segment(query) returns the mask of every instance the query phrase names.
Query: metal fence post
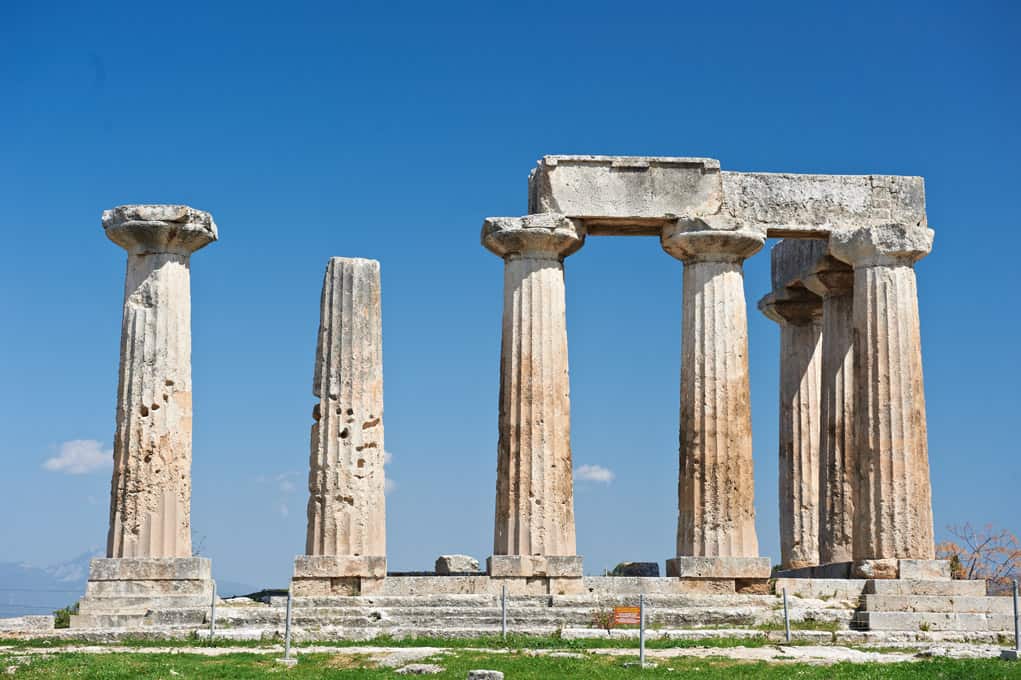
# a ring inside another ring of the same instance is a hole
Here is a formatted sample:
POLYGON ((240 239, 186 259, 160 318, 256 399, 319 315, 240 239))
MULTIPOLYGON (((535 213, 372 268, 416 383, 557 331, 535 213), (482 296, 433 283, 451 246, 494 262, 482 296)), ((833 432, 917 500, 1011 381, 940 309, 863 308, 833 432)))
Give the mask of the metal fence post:
POLYGON ((210 621, 209 638, 210 643, 213 642, 215 633, 216 611, 217 590, 215 581, 213 581, 212 588, 210 621))
POLYGON ((291 587, 289 588, 286 606, 285 635, 285 642, 284 659, 289 660, 291 656, 291 635, 292 613, 292 602, 293 596, 291 587))
POLYGON ((785 638, 787 642, 791 642, 790 622, 788 604, 787 587, 782 588, 784 616, 785 634, 785 638))
POLYGON ((645 668, 645 611, 644 594, 640 594, 639 599, 639 603, 640 629, 639 634, 640 650, 639 667, 643 669, 645 668))
POLYGON ((501 617, 501 628, 502 638, 506 639, 507 633, 507 586, 502 584, 501 599, 501 606, 502 610, 501 617))
POLYGON ((1013 649, 1002 650, 1000 655, 1001 659, 1017 661, 1021 655, 1021 619, 1019 619, 1018 587, 1018 583, 1015 579, 1013 582, 1013 601, 1015 644, 1013 649))

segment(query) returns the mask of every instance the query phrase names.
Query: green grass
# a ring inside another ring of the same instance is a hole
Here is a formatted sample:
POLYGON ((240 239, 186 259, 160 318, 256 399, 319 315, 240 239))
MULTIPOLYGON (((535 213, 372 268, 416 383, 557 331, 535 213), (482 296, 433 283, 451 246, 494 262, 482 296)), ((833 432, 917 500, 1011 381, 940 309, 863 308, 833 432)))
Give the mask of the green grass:
MULTIPOLYGON (((639 648, 638 638, 603 637, 590 639, 566 639, 558 637, 509 634, 506 639, 496 636, 451 639, 434 637, 394 638, 383 635, 367 641, 349 640, 331 640, 294 643, 297 648, 312 646, 347 647, 439 647, 463 649, 542 649, 579 650, 601 648, 639 648)), ((261 648, 282 644, 282 640, 239 640, 215 639, 211 642, 194 638, 170 640, 127 637, 115 643, 94 643, 69 639, 45 638, 0 640, 0 651, 4 646, 14 649, 37 648, 56 648, 72 646, 95 645, 107 647, 169 647, 261 648)), ((646 640, 646 647, 651 649, 711 647, 715 648, 758 647, 775 644, 763 637, 741 638, 726 637, 694 640, 676 639, 646 640)))
MULTIPOLYGON (((488 668, 506 672, 508 680, 546 680, 550 678, 582 678, 596 680, 636 677, 647 678, 740 678, 788 680, 836 679, 843 680, 890 678, 897 680, 930 679, 945 680, 1021 678, 1021 665, 997 660, 960 660, 940 659, 898 664, 840 664, 829 666, 783 663, 753 663, 719 660, 681 658, 662 661, 655 669, 622 668, 622 662, 635 659, 588 654, 581 658, 533 657, 521 652, 499 654, 461 650, 429 659, 445 668, 442 674, 430 676, 439 680, 463 680, 470 668, 488 668)), ((0 655, 0 670, 18 663, 14 678, 92 678, 106 680, 189 678, 245 679, 270 677, 303 680, 317 678, 356 678, 397 680, 392 669, 378 668, 365 656, 340 653, 302 655, 297 666, 288 670, 277 664, 271 656, 246 653, 209 657, 187 654, 149 654, 131 653, 90 655, 68 653, 34 657, 27 663, 19 663, 13 657, 0 655)))

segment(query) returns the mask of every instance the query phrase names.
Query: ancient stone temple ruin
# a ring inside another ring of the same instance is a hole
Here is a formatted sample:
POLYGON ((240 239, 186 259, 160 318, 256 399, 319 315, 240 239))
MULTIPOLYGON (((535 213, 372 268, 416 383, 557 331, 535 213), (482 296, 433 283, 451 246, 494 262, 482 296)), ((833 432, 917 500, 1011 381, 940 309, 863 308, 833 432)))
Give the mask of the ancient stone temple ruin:
MULTIPOLYGON (((765 625, 776 621, 775 593, 789 587, 801 617, 865 629, 999 631, 1008 619, 978 581, 951 581, 948 563, 935 560, 916 283, 913 264, 931 250, 921 177, 800 175, 723 171, 713 158, 545 156, 530 174, 527 214, 484 219, 481 244, 503 260, 503 296, 493 550, 482 572, 471 558, 439 560, 438 572, 388 573, 386 559, 380 266, 375 260, 331 257, 324 276, 314 370, 306 550, 295 558, 291 589, 299 628, 309 637, 354 637, 381 634, 491 634, 502 592, 515 599, 519 631, 546 633, 588 624, 593 606, 632 602, 640 593, 652 598, 668 626, 765 625), (579 256, 588 236, 657 237, 664 252, 680 262, 679 316, 682 320, 676 544, 665 547, 666 577, 585 576, 576 541, 570 433, 570 401, 564 270, 569 256, 579 256), (779 325, 779 506, 782 555, 778 573, 760 553, 755 523, 746 297, 743 265, 771 236, 783 239, 772 249, 772 281, 757 307, 779 325), (817 599, 822 593, 845 604, 833 607, 817 599)), ((107 237, 128 251, 108 557, 95 560, 75 628, 160 626, 177 631, 201 628, 213 614, 210 560, 190 556, 191 409, 189 255, 218 238, 211 215, 185 206, 123 206, 103 213, 107 237)), ((284 617, 281 598, 269 596, 261 606, 219 605, 234 629, 258 636, 278 634, 284 617)))

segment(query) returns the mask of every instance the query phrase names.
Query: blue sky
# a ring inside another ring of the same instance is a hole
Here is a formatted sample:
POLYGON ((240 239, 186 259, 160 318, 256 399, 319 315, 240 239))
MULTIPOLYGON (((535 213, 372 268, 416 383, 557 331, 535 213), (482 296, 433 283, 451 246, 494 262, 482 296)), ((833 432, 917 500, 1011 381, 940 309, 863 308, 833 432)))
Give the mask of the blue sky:
MULTIPOLYGON (((967 521, 1017 527, 1019 336, 1016 196, 1021 177, 1020 9, 1010 2, 786 3, 507 3, 23 3, 0 7, 0 226, 5 236, 0 294, 0 561, 57 562, 105 542, 110 472, 105 464, 79 475, 44 463, 72 451, 79 461, 103 460, 112 442, 125 253, 102 235, 100 211, 124 203, 184 203, 213 212, 222 239, 193 257, 194 535, 221 579, 282 586, 302 548, 313 364, 321 276, 329 256, 371 257, 382 262, 387 447, 389 451, 388 539, 391 569, 427 569, 441 552, 466 552, 484 559, 492 547, 502 263, 477 242, 483 217, 525 212, 527 173, 543 153, 709 156, 730 170, 923 175, 936 244, 918 270, 936 529, 967 521)), ((575 466, 602 466, 613 479, 576 481, 577 543, 590 573, 624 560, 664 560, 675 551, 681 268, 652 238, 593 238, 566 262, 575 466)), ((763 554, 778 558, 777 481, 778 329, 753 307, 770 285, 765 250, 746 264, 759 539, 763 554)))

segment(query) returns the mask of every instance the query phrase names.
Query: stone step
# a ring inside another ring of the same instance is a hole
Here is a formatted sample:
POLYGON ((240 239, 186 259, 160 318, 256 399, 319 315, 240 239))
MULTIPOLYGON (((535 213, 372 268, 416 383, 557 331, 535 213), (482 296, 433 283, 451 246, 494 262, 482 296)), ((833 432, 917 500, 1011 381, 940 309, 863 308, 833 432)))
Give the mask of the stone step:
MULTIPOLYGON (((500 607, 500 595, 455 595, 383 596, 342 596, 294 597, 294 608, 315 607, 435 607, 439 606, 460 607, 500 607)), ((773 595, 714 595, 692 594, 655 594, 645 596, 645 603, 651 607, 670 607, 773 606, 779 599, 773 595)), ((536 607, 540 608, 559 607, 584 607, 588 608, 620 606, 638 606, 638 595, 622 594, 595 596, 589 595, 519 596, 508 597, 508 608, 536 607)), ((272 606, 282 606, 286 600, 278 600, 272 606)))
POLYGON ((84 614, 70 615, 70 628, 138 628, 142 626, 146 613, 112 613, 84 614))
POLYGON ((919 580, 881 579, 876 579, 866 582, 864 595, 921 595, 944 596, 986 596, 986 586, 985 581, 979 580, 923 581, 919 580))
POLYGON ((870 612, 923 612, 1013 614, 1012 598, 985 596, 944 596, 922 595, 865 595, 864 600, 864 609, 870 612))
POLYGON ((855 623, 872 631, 1001 631, 1005 632, 1013 630, 1013 616, 1001 614, 920 612, 867 612, 856 613, 855 623))
POLYGON ((144 596, 83 597, 79 602, 79 606, 82 613, 98 613, 139 612, 144 613, 149 610, 175 608, 210 607, 210 598, 203 595, 191 596, 166 596, 157 598, 144 596))

